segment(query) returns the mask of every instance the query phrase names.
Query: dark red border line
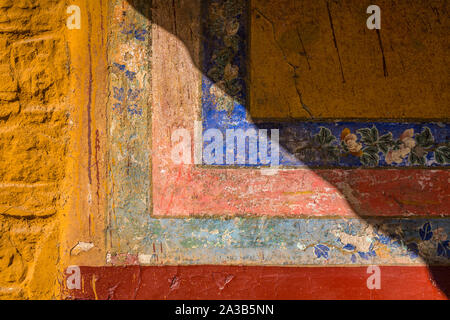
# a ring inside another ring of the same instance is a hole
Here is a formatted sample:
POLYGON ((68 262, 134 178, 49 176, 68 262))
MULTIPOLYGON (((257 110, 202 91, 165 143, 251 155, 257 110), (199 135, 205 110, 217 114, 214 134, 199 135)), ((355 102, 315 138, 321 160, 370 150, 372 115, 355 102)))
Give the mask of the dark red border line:
POLYGON ((201 299, 205 300, 218 299, 258 300, 265 299, 370 299, 447 299, 450 287, 450 267, 400 266, 381 266, 381 289, 368 290, 366 282, 369 275, 365 266, 353 267, 275 267, 253 266, 169 266, 162 267, 144 266, 129 266, 127 267, 81 267, 82 288, 78 290, 63 290, 67 299, 155 299, 159 300, 170 299, 201 299))

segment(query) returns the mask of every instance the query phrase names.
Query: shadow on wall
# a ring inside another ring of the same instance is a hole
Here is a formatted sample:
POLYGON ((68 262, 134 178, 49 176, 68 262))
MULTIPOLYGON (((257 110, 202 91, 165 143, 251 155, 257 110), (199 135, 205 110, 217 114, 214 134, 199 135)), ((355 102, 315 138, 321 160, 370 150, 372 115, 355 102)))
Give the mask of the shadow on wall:
MULTIPOLYGON (((448 171, 444 169, 431 171, 431 165, 436 169, 447 164, 449 141, 444 123, 443 142, 432 142, 424 124, 448 118, 448 100, 445 91, 447 72, 434 72, 435 68, 447 70, 442 53, 448 38, 439 33, 449 27, 445 6, 437 2, 433 5, 426 1, 417 1, 414 8, 407 9, 408 2, 380 1, 380 6, 400 13, 398 29, 386 22, 386 28, 399 31, 386 35, 384 29, 367 33, 365 8, 371 4, 367 1, 351 0, 339 2, 333 1, 278 1, 252 1, 252 7, 245 1, 227 0, 202 2, 202 21, 198 21, 198 10, 188 1, 172 1, 128 0, 129 4, 153 22, 179 38, 190 53, 194 65, 221 91, 231 98, 231 104, 222 98, 223 108, 231 115, 236 101, 244 106, 251 121, 261 128, 267 128, 268 124, 280 127, 280 145, 291 157, 284 164, 299 162, 307 166, 318 176, 338 189, 356 215, 367 221, 387 241, 404 245, 427 264, 434 282, 449 297, 450 283, 446 268, 438 268, 436 260, 422 253, 416 243, 408 242, 401 231, 412 227, 406 216, 431 216, 426 201, 444 193, 442 201, 448 197, 448 171), (368 176, 376 180, 390 169, 397 169, 404 178, 386 184, 389 189, 379 190, 367 189, 379 197, 379 203, 367 203, 364 193, 356 190, 365 184, 355 185, 364 170, 370 170, 368 176), (224 60, 214 69, 199 56, 194 48, 200 42, 211 50, 203 51, 203 59, 209 59, 214 54, 214 47, 218 41, 217 32, 225 33, 226 48, 221 53, 224 60), (345 119, 337 134, 326 129, 311 133, 296 129, 296 124, 302 122, 334 124, 332 119, 345 119), (441 178, 423 188, 415 178, 426 169, 432 178, 441 178), (336 36, 352 29, 352 22, 363 25, 348 40, 336 36), (403 218, 391 225, 382 222, 393 218, 379 213, 385 210, 403 218), (386 125, 393 135, 363 130, 374 126, 381 128, 386 125), (328 169, 339 168, 344 172, 337 183, 328 169), (237 51, 242 51, 246 62, 238 69, 233 68, 238 62, 237 51), (435 152, 440 148, 445 151, 440 162, 431 164, 430 158, 440 156, 435 152), (193 21, 208 29, 200 34, 191 28, 193 21), (404 35, 401 23, 406 23, 411 33, 404 35), (215 6, 215 22, 211 22, 210 8, 215 6), (405 123, 406 118, 423 119, 418 122, 405 123), (307 21, 299 22, 300 10, 307 21), (435 108, 424 108, 431 100, 435 108), (348 18, 357 16, 362 15, 356 22, 348 18), (320 38, 324 33, 329 38, 328 42, 320 38), (417 54, 406 56, 409 49, 417 54), (395 197, 399 194, 405 195, 401 200, 395 197), (403 48, 393 47, 403 42, 403 48), (412 48, 404 44, 410 40, 412 48), (272 41, 263 43, 270 36, 272 41), (359 167, 367 167, 362 170, 354 170, 359 167), (315 44, 313 37, 320 39, 315 44)), ((438 242, 437 254, 449 258, 450 250, 444 234, 438 242)), ((426 223, 419 232, 423 241, 431 236, 431 225, 426 223)), ((436 212, 444 207, 439 203, 436 212)))

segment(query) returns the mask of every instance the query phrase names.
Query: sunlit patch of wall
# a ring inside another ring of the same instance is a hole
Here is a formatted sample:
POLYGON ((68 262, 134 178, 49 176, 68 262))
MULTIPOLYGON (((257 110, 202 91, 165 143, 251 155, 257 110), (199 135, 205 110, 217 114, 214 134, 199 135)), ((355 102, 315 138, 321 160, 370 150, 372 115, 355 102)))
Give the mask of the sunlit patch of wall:
POLYGON ((13 1, 0 1, 0 221, 0 299, 51 299, 60 297, 64 266, 77 262, 81 255, 84 262, 94 261, 89 254, 80 249, 80 243, 95 243, 92 252, 103 245, 101 204, 104 191, 100 185, 104 169, 102 162, 104 129, 99 131, 97 126, 104 117, 104 108, 96 107, 103 104, 106 96, 103 86, 105 79, 106 38, 102 24, 107 16, 106 1, 93 1, 35 0, 13 1), (100 217, 98 224, 93 218, 100 217))

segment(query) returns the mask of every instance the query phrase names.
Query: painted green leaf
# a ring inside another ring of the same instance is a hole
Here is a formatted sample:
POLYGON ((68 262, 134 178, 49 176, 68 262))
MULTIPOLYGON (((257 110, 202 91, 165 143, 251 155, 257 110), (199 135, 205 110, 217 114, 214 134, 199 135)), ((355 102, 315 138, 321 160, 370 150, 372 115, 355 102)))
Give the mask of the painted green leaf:
POLYGON ((423 131, 420 133, 415 135, 415 137, 417 144, 425 148, 431 147, 434 143, 434 138, 432 134, 430 129, 427 127, 425 127, 423 131))
POLYGON ((215 58, 214 59, 214 64, 217 66, 222 69, 230 62, 231 62, 235 54, 232 48, 227 47, 219 50, 216 50, 214 53, 215 58))
POLYGON ((375 154, 376 156, 379 152, 379 151, 378 147, 374 145, 375 146, 369 146, 364 148, 363 151, 365 153, 367 153, 373 155, 375 154))
POLYGON ((409 162, 414 165, 422 165, 422 166, 426 164, 426 157, 424 156, 420 156, 413 152, 411 152, 409 156, 409 162))
POLYGON ((400 148, 403 144, 403 142, 402 141, 398 139, 398 140, 393 141, 392 149, 395 150, 401 149, 400 148))
POLYGON ((325 141, 325 144, 329 144, 336 140, 336 139, 333 135, 329 135, 329 137, 328 135, 325 141))
POLYGON ((232 96, 236 96, 241 90, 240 84, 238 79, 235 79, 225 82, 225 88, 227 93, 232 96))
POLYGON ((341 146, 344 151, 345 152, 349 152, 348 148, 344 141, 341 141, 341 146))
POLYGON ((374 125, 371 129, 369 128, 364 128, 357 130, 357 134, 358 132, 361 136, 361 140, 362 142, 367 144, 371 144, 375 143, 378 139, 378 131, 374 125))
POLYGON ((393 140, 392 133, 389 132, 389 133, 379 137, 378 142, 378 146, 381 151, 386 155, 389 150, 389 149, 395 145, 395 143, 393 140))
POLYGON ((438 162, 440 164, 445 164, 450 163, 450 147, 446 146, 441 146, 436 149, 434 153, 434 157, 437 163, 438 162))
POLYGON ((321 127, 319 132, 317 136, 318 143, 321 145, 325 145, 329 144, 335 140, 336 140, 336 137, 334 137, 329 129, 324 127, 321 127))
POLYGON ((378 140, 379 135, 378 130, 374 125, 371 129, 371 135, 373 142, 379 141, 378 140))
POLYGON ((368 128, 361 128, 363 129, 359 129, 355 131, 361 135, 361 141, 365 143, 372 143, 371 138, 371 130, 368 128))
POLYGON ((374 153, 369 153, 363 152, 363 154, 360 158, 361 163, 365 166, 377 166, 379 162, 379 158, 378 154, 374 153))
POLYGON ((223 33, 223 26, 224 22, 223 19, 220 18, 215 15, 214 16, 215 19, 210 19, 208 25, 208 29, 209 33, 217 35, 223 33))

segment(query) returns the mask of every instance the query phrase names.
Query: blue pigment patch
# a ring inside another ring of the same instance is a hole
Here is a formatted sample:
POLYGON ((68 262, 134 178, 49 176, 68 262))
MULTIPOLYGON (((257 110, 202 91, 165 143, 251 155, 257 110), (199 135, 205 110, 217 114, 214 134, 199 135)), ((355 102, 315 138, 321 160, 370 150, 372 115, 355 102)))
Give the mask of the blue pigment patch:
MULTIPOLYGON (((352 168, 357 167, 441 167, 450 165, 450 127, 448 123, 398 122, 331 121, 260 122, 252 124, 248 110, 246 78, 248 80, 247 67, 248 18, 247 8, 241 1, 227 0, 204 1, 204 12, 208 12, 203 26, 202 67, 204 74, 202 80, 202 116, 203 130, 218 129, 222 132, 224 141, 227 129, 239 130, 262 129, 279 129, 279 139, 280 149, 279 164, 283 166, 334 167, 352 168), (216 17, 215 12, 218 7, 225 8, 225 14, 219 9, 216 17)), ((242 166, 259 166, 264 165, 255 149, 251 149, 246 145, 246 155, 239 155, 247 158, 247 162, 242 166), (249 163, 249 159, 253 157, 258 159, 256 163, 249 163)), ((228 165, 225 160, 226 148, 225 142, 223 149, 224 159, 212 164, 219 165, 228 165)), ((204 141, 204 148, 210 143, 204 141)))

